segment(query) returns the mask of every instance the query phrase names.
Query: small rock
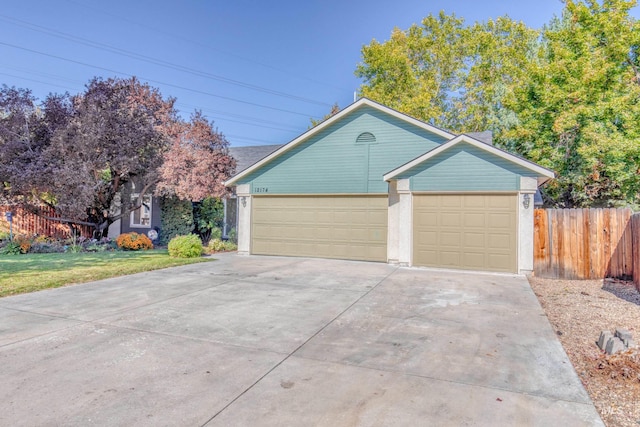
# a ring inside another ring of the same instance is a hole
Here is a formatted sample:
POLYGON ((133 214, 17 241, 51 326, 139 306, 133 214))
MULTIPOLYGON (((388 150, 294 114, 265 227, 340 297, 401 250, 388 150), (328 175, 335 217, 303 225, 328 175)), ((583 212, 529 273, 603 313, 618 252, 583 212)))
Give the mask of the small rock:
POLYGON ((605 351, 606 345, 609 340, 609 339, 613 337, 613 334, 609 331, 602 331, 598 340, 597 344, 598 346, 601 350, 605 351))
POLYGON ((607 354, 611 355, 621 351, 625 350, 626 348, 623 341, 620 338, 616 337, 615 337, 608 339, 605 350, 607 354))
POLYGON ((620 328, 616 328, 615 332, 615 336, 619 338, 623 341, 627 341, 632 339, 632 335, 630 331, 626 329, 620 328))

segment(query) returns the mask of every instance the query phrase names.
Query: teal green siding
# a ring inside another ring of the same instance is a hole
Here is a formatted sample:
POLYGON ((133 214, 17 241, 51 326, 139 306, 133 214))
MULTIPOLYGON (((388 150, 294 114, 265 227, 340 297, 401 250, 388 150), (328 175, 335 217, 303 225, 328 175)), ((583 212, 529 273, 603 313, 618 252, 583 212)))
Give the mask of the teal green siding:
POLYGON ((363 106, 257 170, 238 182, 238 184, 251 183, 251 193, 284 194, 335 194, 358 193, 385 193, 389 190, 387 184, 383 179, 383 174, 423 154, 445 142, 444 138, 367 106, 363 106), (356 143, 357 137, 364 132, 371 132, 375 137, 375 143, 356 143))
POLYGON ((537 177, 535 173, 512 162, 469 144, 460 143, 455 146, 407 171, 397 178, 410 178, 410 187, 412 191, 519 191, 521 176, 537 177))

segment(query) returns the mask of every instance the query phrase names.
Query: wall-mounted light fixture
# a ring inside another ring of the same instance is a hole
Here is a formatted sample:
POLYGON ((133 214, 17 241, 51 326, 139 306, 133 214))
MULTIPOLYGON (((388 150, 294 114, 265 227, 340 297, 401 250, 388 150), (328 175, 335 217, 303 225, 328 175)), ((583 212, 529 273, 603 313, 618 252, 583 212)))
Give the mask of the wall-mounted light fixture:
POLYGON ((523 207, 526 209, 528 209, 530 205, 531 198, 530 194, 527 193, 523 195, 523 207))
POLYGON ((246 196, 242 196, 244 197, 241 197, 241 202, 243 207, 246 207, 247 202, 246 200, 246 196))

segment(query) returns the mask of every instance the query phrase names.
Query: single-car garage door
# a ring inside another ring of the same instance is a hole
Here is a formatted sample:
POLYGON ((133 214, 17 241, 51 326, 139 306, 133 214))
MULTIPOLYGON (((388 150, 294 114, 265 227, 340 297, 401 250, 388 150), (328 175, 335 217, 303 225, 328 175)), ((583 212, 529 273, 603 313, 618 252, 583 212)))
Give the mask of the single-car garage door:
POLYGON ((387 196, 253 196, 252 205, 251 254, 301 256, 376 261, 387 262, 387 196))
POLYGON ((517 195, 493 194, 434 194, 430 195, 413 195, 414 238, 413 245, 413 264, 419 266, 509 272, 517 272, 517 195))

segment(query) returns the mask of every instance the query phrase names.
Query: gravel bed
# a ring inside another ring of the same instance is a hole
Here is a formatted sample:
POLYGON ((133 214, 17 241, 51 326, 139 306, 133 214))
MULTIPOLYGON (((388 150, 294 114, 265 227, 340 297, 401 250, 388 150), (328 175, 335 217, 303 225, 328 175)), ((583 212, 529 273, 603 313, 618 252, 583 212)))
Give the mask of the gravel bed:
POLYGON ((610 356, 601 351, 596 344, 601 331, 606 330, 614 332, 616 328, 625 328, 631 332, 635 341, 640 343, 640 294, 632 283, 610 279, 585 281, 552 279, 530 277, 529 281, 555 331, 575 369, 601 416, 607 426, 636 427, 640 426, 640 350, 636 349, 610 356))

